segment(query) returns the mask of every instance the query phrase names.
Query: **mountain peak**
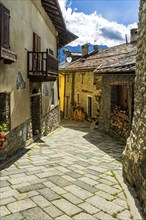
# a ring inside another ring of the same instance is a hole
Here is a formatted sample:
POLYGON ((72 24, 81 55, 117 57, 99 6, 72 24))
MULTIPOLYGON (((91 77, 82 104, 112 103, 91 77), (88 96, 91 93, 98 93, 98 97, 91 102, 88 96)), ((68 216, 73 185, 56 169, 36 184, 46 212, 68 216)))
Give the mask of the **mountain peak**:
MULTIPOLYGON (((66 59, 66 57, 65 50, 71 51, 69 52, 73 53, 81 53, 82 51, 82 45, 78 45, 76 46, 66 46, 58 50, 58 53, 59 63, 64 62, 66 59)), ((89 44, 88 52, 89 50, 89 53, 93 51, 94 51, 94 45, 93 45, 89 43, 88 46, 89 44)), ((105 49, 106 48, 108 47, 105 45, 98 45, 98 49, 101 50, 105 49)))

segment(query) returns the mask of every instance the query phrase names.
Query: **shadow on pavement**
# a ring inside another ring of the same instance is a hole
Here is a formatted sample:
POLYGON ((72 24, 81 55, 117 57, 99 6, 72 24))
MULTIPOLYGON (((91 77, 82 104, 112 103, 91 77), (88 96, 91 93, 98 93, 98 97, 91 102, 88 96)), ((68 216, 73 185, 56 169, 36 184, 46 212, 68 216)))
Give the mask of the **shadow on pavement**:
POLYGON ((15 153, 9 157, 8 157, 3 161, 1 162, 0 167, 0 171, 9 167, 13 164, 23 156, 29 151, 32 149, 25 149, 25 148, 19 151, 20 152, 15 153))
POLYGON ((115 159, 121 163, 122 163, 122 153, 124 149, 125 145, 119 138, 115 139, 112 137, 103 133, 101 133, 97 128, 96 130, 92 128, 91 122, 81 122, 70 120, 63 119, 61 123, 62 127, 71 128, 69 129, 77 130, 82 132, 86 132, 87 134, 86 133, 83 137, 89 142, 94 145, 101 150, 108 154, 115 159))
POLYGON ((100 132, 97 130, 89 130, 89 131, 84 137, 87 141, 94 145, 99 149, 103 151, 118 161, 122 163, 122 154, 125 146, 124 145, 120 140, 116 140, 105 134, 100 132))

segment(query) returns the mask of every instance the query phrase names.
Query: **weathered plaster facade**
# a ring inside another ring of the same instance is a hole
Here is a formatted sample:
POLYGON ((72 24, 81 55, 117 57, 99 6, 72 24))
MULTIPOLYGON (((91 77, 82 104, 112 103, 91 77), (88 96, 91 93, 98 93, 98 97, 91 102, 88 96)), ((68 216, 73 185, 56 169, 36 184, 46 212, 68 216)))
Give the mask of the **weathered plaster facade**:
MULTIPOLYGON (((0 159, 1 161, 15 152, 21 150, 25 146, 29 144, 33 141, 33 131, 35 130, 34 125, 32 122, 32 115, 35 109, 37 110, 38 102, 32 112, 32 93, 36 93, 41 102, 39 107, 40 126, 40 130, 36 132, 43 134, 47 134, 58 126, 59 120, 59 111, 56 110, 59 103, 58 98, 58 88, 57 81, 40 82, 38 91, 33 92, 31 89, 32 86, 28 77, 27 68, 27 51, 33 51, 33 33, 40 37, 41 45, 41 51, 46 51, 47 48, 53 51, 54 56, 57 56, 57 37, 58 33, 54 25, 42 6, 41 0, 18 1, 4 0, 0 0, 0 1, 10 12, 10 50, 17 54, 17 61, 11 64, 5 64, 3 59, 0 60, 0 102, 1 106, 5 106, 1 112, 0 110, 0 116, 4 113, 8 122, 8 129, 7 140, 3 148, 0 149, 0 159), (5 92, 10 97, 4 100, 1 95, 5 92), (23 83, 23 87, 19 86, 20 75, 23 83), (7 111, 6 115, 3 111, 7 111), (53 98, 51 97, 53 92, 53 98)), ((7 120, 0 118, 0 124, 7 120)))
POLYGON ((123 174, 130 184, 135 187, 140 199, 142 203, 143 208, 146 214, 146 0, 141 0, 140 4, 139 19, 138 39, 137 46, 138 51, 137 52, 136 72, 135 87, 135 100, 134 115, 130 137, 128 138, 126 147, 124 153, 123 174))

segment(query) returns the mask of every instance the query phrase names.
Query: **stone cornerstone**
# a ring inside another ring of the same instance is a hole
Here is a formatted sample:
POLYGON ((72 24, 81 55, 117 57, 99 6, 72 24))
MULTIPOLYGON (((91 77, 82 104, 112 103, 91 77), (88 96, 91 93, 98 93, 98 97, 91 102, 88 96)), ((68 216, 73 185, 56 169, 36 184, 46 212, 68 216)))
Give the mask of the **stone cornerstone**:
POLYGON ((130 184, 135 187, 139 197, 143 205, 144 211, 146 215, 146 0, 141 0, 140 4, 139 19, 138 39, 137 46, 137 53, 136 68, 135 91, 135 99, 134 116, 132 124, 132 129, 129 137, 127 143, 124 153, 123 170, 123 174, 130 184))

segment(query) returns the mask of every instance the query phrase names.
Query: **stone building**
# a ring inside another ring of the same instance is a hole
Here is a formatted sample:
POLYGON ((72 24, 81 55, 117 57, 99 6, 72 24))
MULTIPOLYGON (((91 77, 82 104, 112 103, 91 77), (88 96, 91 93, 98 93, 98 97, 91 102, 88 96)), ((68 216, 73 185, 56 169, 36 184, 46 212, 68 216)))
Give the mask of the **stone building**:
POLYGON ((123 173, 124 177, 128 180, 131 185, 135 187, 141 201, 145 214, 146 212, 146 0, 141 0, 140 2, 139 21, 137 43, 136 69, 135 89, 134 102, 134 115, 132 123, 132 129, 129 137, 127 143, 124 153, 123 173))
MULTIPOLYGON (((113 59, 104 65, 102 65, 94 71, 95 77, 102 76, 101 97, 100 111, 99 128, 104 131, 110 133, 118 135, 125 139, 128 137, 131 127, 131 123, 133 115, 134 98, 133 97, 134 89, 135 67, 136 47, 135 42, 134 38, 130 44, 125 44, 114 47, 114 56, 117 54, 115 62, 113 59)), ((133 30, 130 31, 133 32, 133 30)), ((110 53, 109 56, 110 59, 110 53)))
MULTIPOLYGON (((82 52, 83 53, 81 58, 75 61, 60 69, 60 72, 65 74, 66 79, 65 80, 65 102, 64 104, 65 114, 64 114, 66 118, 74 118, 75 113, 74 109, 81 111, 83 108, 88 119, 94 118, 98 121, 100 115, 104 110, 105 116, 105 121, 103 125, 107 124, 106 120, 110 113, 110 105, 109 88, 107 91, 105 88, 103 93, 107 95, 108 102, 109 100, 108 106, 103 105, 100 112, 101 89, 103 74, 96 74, 95 69, 99 73, 101 69, 105 67, 109 64, 121 62, 121 66, 123 61, 127 59, 127 62, 132 62, 134 61, 128 60, 128 56, 133 58, 135 58, 136 48, 135 44, 135 40, 131 43, 127 43, 104 49, 99 52, 95 46, 95 51, 89 54, 87 49, 89 45, 84 45, 82 52), (106 106, 108 109, 105 110, 106 106), (131 52, 131 57, 129 56, 131 52)), ((131 78, 125 79, 120 79, 118 73, 114 80, 126 82, 131 80, 131 78)), ((134 78, 132 77, 133 81, 134 78)))
POLYGON ((58 68, 57 49, 67 44, 76 39, 76 36, 67 30, 65 25, 59 5, 57 0, 52 1, 46 0, 12 1, 6 0, 0 0, 0 125, 6 123, 8 128, 7 139, 3 148, 0 149, 0 160, 1 160, 21 149, 33 141, 37 137, 48 134, 49 132, 57 127, 59 123, 58 76, 58 68))
POLYGON ((98 52, 97 47, 93 52, 89 53, 88 52, 88 44, 86 44, 82 46, 82 56, 78 59, 66 65, 63 65, 59 70, 60 74, 64 74, 65 78, 64 93, 64 117, 67 118, 74 118, 74 111, 76 107, 79 107, 84 116, 83 117, 83 118, 79 116, 78 120, 84 120, 86 116, 89 118, 95 117, 96 118, 98 117, 99 101, 98 102, 100 95, 100 76, 99 79, 99 87, 97 90, 97 85, 95 85, 94 79, 94 75, 93 71, 96 68, 95 57, 98 52))

